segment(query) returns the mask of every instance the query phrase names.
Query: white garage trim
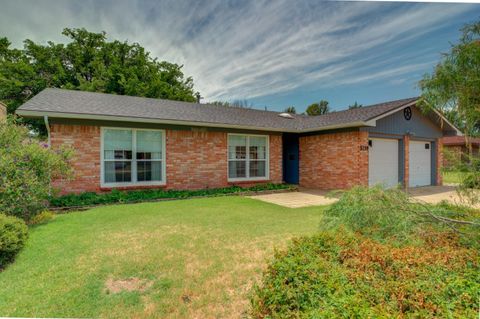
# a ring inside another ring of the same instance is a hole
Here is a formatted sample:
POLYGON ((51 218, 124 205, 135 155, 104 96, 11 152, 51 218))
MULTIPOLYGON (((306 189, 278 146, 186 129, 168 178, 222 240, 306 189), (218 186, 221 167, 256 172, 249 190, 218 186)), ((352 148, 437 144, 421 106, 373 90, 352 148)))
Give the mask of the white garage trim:
POLYGON ((428 141, 413 141, 411 140, 409 144, 409 187, 427 186, 432 184, 432 171, 431 167, 432 163, 432 143, 428 141))
POLYGON ((396 187, 399 183, 399 143, 398 139, 392 139, 370 138, 369 141, 369 186, 380 184, 388 188, 396 187))

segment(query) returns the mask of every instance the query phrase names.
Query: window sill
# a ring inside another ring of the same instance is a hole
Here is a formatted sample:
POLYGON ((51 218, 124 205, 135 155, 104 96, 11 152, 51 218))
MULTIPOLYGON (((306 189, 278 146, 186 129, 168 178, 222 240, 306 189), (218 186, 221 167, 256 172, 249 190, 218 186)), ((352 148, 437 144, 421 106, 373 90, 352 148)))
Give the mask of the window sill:
POLYGON ((105 184, 101 184, 100 188, 103 189, 125 189, 140 188, 159 187, 166 186, 166 182, 153 182, 151 183, 117 183, 105 184))
POLYGON ((260 178, 243 178, 229 179, 226 181, 230 184, 250 183, 255 182, 268 182, 271 180, 267 177, 264 177, 260 178))

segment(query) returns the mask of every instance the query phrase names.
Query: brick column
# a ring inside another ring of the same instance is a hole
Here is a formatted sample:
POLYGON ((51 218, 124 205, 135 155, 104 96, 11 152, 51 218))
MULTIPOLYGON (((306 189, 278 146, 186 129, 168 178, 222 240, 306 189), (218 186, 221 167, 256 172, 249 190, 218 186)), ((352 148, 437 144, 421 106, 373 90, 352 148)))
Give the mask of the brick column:
POLYGON ((404 151, 403 155, 404 163, 404 177, 403 184, 404 188, 408 188, 409 184, 409 146, 410 136, 408 135, 404 135, 403 140, 403 145, 404 151))
POLYGON ((369 133, 367 132, 359 131, 358 150, 359 153, 358 162, 359 167, 358 170, 359 173, 358 180, 359 185, 368 186, 369 180, 369 158, 368 145, 369 133))
POLYGON ((442 171, 441 173, 443 162, 443 140, 440 138, 436 140, 436 151, 435 149, 436 155, 436 185, 441 186, 439 185, 443 185, 442 171))

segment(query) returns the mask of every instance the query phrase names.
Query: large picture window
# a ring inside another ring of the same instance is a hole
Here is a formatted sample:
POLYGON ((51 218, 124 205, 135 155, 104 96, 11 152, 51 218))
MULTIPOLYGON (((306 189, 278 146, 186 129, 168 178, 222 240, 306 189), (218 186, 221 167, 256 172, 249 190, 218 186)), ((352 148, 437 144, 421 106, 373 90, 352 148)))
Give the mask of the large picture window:
POLYGON ((159 130, 122 129, 104 128, 102 136, 103 140, 102 159, 103 163, 102 184, 106 186, 122 186, 130 184, 139 185, 163 184, 165 171, 164 136, 164 132, 159 130))
POLYGON ((228 134, 228 176, 229 180, 259 180, 268 179, 268 136, 246 135, 228 134))

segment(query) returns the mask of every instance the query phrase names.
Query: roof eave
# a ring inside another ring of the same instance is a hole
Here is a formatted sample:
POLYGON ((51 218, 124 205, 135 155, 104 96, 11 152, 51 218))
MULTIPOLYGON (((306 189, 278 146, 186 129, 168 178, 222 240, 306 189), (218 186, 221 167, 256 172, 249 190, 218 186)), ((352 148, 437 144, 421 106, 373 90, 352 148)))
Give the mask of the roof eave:
POLYGON ((364 121, 354 121, 356 122, 352 122, 339 124, 325 126, 300 130, 296 131, 299 133, 308 133, 320 131, 330 130, 346 128, 360 127, 371 126, 376 126, 371 124, 364 121))
POLYGON ((99 115, 89 114, 69 113, 45 111, 23 110, 17 110, 16 114, 20 116, 29 117, 34 117, 34 118, 47 116, 53 118, 77 119, 88 120, 101 120, 110 121, 127 122, 142 123, 163 124, 178 125, 193 126, 210 127, 227 128, 264 131, 297 133, 297 130, 287 129, 283 128, 265 127, 250 126, 218 123, 194 121, 173 120, 167 119, 160 119, 137 117, 121 116, 99 115))
POLYGON ((368 123, 363 121, 358 121, 318 127, 314 127, 306 129, 294 129, 282 128, 249 126, 229 124, 205 122, 162 119, 143 118, 139 117, 115 116, 106 115, 84 114, 45 111, 27 110, 18 109, 16 112, 17 115, 26 117, 41 118, 45 116, 53 118, 78 119, 89 120, 99 120, 125 122, 164 124, 208 127, 227 128, 265 131, 292 133, 306 133, 329 130, 347 128, 369 126, 373 126, 368 123))

